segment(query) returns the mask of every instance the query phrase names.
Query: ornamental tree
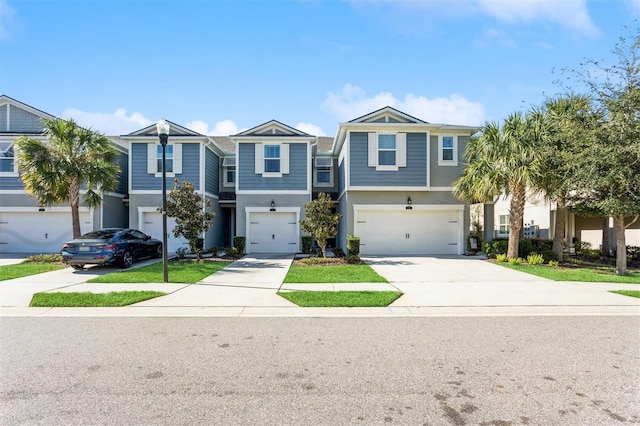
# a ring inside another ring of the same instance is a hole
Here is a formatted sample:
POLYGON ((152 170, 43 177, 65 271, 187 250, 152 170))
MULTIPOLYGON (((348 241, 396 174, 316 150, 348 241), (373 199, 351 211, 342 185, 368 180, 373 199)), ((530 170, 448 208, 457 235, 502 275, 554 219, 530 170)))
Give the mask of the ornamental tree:
MULTIPOLYGON (((194 186, 191 182, 185 181, 180 184, 179 180, 174 178, 174 185, 167 197, 167 215, 176 219, 176 225, 172 232, 175 237, 183 237, 188 240, 192 252, 196 253, 198 262, 201 258, 202 248, 201 242, 203 233, 207 232, 211 226, 215 213, 206 211, 210 204, 209 200, 204 199, 200 194, 195 191, 194 186)), ((161 207, 157 210, 161 211, 161 207)))
POLYGON ((321 249, 323 257, 326 257, 326 243, 327 239, 337 236, 337 225, 341 215, 332 212, 333 206, 333 202, 328 194, 324 193, 320 193, 316 199, 305 205, 305 219, 300 220, 301 229, 305 232, 309 232, 314 238, 321 249))

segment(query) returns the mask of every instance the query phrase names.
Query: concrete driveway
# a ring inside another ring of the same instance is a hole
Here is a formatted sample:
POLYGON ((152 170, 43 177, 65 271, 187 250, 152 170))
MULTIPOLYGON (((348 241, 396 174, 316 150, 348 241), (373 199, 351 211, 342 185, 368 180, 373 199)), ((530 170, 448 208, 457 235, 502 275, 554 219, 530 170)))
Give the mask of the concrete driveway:
POLYGON ((409 282, 413 283, 436 282, 523 282, 545 281, 545 279, 499 266, 486 261, 477 256, 419 256, 389 257, 378 256, 363 258, 377 273, 387 278, 390 282, 397 283, 409 282))

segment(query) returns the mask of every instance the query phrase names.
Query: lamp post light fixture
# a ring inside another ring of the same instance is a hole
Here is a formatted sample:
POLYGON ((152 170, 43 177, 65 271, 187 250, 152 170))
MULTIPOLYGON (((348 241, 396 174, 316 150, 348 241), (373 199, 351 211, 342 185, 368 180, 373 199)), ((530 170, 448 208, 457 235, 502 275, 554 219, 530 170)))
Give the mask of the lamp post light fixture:
POLYGON ((163 279, 166 284, 168 281, 168 258, 167 235, 167 207, 166 205, 167 201, 166 178, 166 145, 167 145, 170 126, 164 119, 158 121, 156 126, 158 135, 162 149, 162 220, 163 236, 162 240, 163 244, 163 279))

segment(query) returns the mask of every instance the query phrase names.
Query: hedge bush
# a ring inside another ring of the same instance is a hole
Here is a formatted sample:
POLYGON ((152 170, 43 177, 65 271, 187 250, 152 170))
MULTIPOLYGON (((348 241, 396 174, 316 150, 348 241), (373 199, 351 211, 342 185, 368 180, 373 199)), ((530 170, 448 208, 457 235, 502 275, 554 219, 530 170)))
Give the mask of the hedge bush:
POLYGON ((346 238, 347 242, 347 252, 348 256, 354 256, 358 257, 360 253, 360 238, 348 234, 346 238))
POLYGON ((238 254, 242 253, 246 253, 245 252, 246 237, 242 236, 235 236, 233 239, 233 246, 237 251, 238 254))

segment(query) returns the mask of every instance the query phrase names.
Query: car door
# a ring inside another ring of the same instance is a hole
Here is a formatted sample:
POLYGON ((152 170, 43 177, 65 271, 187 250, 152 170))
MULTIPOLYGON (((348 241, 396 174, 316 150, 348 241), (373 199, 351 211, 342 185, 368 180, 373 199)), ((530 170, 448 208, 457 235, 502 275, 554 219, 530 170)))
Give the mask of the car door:
POLYGON ((154 245, 153 241, 145 234, 140 231, 136 230, 131 230, 131 234, 136 238, 136 244, 138 244, 140 248, 140 253, 139 257, 150 257, 155 254, 154 245))

